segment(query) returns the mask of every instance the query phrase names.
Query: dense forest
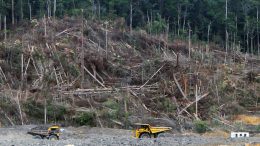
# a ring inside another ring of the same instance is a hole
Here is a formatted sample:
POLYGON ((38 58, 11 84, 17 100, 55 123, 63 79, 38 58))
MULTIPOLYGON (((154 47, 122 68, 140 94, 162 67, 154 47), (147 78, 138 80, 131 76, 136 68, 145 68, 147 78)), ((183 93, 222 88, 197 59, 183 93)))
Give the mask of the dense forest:
POLYGON ((194 41, 198 39, 205 42, 213 42, 220 45, 226 49, 226 51, 236 50, 240 50, 244 52, 259 54, 259 14, 260 0, 157 0, 159 1, 151 0, 1 0, 0 5, 0 17, 1 22, 0 29, 3 29, 5 16, 7 23, 7 28, 11 28, 16 26, 27 20, 45 17, 57 17, 62 18, 66 16, 81 16, 83 11, 85 18, 90 19, 112 20, 119 17, 123 18, 130 29, 146 29, 148 33, 158 34, 165 32, 170 32, 170 38, 179 38, 184 39, 191 35, 194 41))

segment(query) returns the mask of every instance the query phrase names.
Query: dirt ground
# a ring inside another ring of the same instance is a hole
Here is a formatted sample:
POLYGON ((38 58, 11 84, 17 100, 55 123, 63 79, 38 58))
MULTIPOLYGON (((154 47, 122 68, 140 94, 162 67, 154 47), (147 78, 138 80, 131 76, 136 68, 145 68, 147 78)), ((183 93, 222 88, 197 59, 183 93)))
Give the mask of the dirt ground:
POLYGON ((56 141, 51 141, 46 139, 42 140, 36 139, 33 136, 26 134, 29 129, 36 126, 30 125, 26 126, 22 126, 10 128, 0 128, 0 146, 115 146, 119 145, 126 146, 130 145, 131 146, 179 146, 177 145, 184 146, 199 146, 203 145, 207 146, 230 145, 239 146, 239 145, 243 146, 247 143, 260 143, 260 137, 255 137, 235 139, 227 138, 223 136, 215 134, 208 134, 200 135, 191 133, 175 134, 169 134, 168 137, 162 138, 141 139, 137 139, 132 137, 132 132, 129 130, 116 129, 102 128, 104 129, 99 128, 79 127, 80 128, 68 127, 65 128, 60 140, 56 141))

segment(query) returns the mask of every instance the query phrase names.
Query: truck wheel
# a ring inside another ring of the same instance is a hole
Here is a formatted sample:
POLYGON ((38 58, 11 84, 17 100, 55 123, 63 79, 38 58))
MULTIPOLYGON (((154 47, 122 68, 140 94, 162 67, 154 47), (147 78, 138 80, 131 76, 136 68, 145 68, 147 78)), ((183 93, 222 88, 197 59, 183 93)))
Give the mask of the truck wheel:
POLYGON ((167 133, 163 132, 158 134, 157 133, 157 138, 163 138, 168 137, 172 137, 172 135, 171 134, 166 132, 167 133))
POLYGON ((49 138, 49 140, 58 140, 59 138, 55 135, 50 135, 49 138))
POLYGON ((140 137, 141 138, 151 138, 151 135, 148 133, 142 133, 140 137))
POLYGON ((162 138, 166 137, 165 133, 159 133, 158 135, 157 133, 157 138, 162 138))

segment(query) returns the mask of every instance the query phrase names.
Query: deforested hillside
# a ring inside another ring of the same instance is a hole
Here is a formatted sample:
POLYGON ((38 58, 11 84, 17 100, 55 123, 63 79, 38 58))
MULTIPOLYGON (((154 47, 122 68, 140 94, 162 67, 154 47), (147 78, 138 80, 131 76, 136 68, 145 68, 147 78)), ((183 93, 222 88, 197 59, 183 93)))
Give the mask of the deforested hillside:
POLYGON ((130 31, 122 18, 106 21, 70 17, 66 16, 62 19, 44 18, 25 22, 8 32, 8 37, 0 42, 0 81, 1 85, 0 100, 0 122, 2 126, 26 124, 57 123, 68 125, 87 125, 101 127, 112 127, 127 128, 132 124, 138 122, 175 126, 179 130, 183 128, 189 129, 190 122, 198 119, 218 122, 222 124, 234 120, 234 115, 247 114, 258 114, 260 98, 260 59, 256 56, 242 53, 238 50, 233 50, 226 53, 224 48, 214 43, 207 43, 190 39, 172 39, 167 32, 159 34, 151 34, 142 29, 130 31))

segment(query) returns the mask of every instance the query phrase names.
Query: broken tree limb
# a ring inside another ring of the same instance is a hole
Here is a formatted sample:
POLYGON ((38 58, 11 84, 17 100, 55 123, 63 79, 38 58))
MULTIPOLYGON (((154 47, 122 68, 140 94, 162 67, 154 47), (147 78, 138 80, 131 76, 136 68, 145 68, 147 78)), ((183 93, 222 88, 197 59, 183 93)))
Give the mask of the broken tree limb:
POLYGON ((196 89, 195 93, 196 101, 196 105, 195 112, 196 110, 195 115, 196 119, 198 119, 198 87, 196 83, 196 89))
POLYGON ((17 103, 20 116, 21 123, 23 126, 23 119, 21 107, 19 98, 21 95, 20 91, 18 91, 16 98, 17 96, 17 103))
POLYGON ((116 120, 111 119, 113 120, 110 120, 116 124, 121 125, 119 126, 123 126, 125 125, 121 122, 116 120))
MULTIPOLYGON (((136 93, 135 93, 130 89, 129 88, 129 93, 135 97, 139 99, 136 93)), ((134 102, 132 102, 135 107, 138 107, 136 103, 134 102)), ((130 97, 130 102, 131 100, 131 95, 130 97)))
POLYGON ((96 72, 96 76, 101 80, 103 84, 105 83, 104 80, 101 75, 100 76, 98 72, 96 72))
POLYGON ((24 71, 24 76, 28 75, 27 74, 27 72, 31 58, 31 56, 28 60, 27 65, 26 63, 26 67, 24 71))
POLYGON ((98 73, 96 70, 96 67, 92 64, 91 63, 91 67, 94 73, 94 77, 98 78, 96 77, 100 78, 98 79, 101 80, 101 83, 104 84, 104 80, 103 79, 98 73))
POLYGON ((33 65, 38 76, 40 78, 41 75, 40 74, 37 68, 35 60, 34 61, 33 57, 31 57, 33 64, 33 65))
POLYGON ((174 81, 182 95, 186 100, 187 98, 187 97, 183 91, 178 81, 177 80, 175 75, 173 75, 174 81))
POLYGON ((54 66, 54 70, 53 68, 54 72, 56 81, 58 88, 60 85, 59 80, 57 75, 55 67, 54 66))
POLYGON ((130 89, 129 88, 129 92, 134 96, 138 98, 139 98, 135 92, 130 89))
POLYGON ((0 110, 1 113, 4 114, 5 118, 9 121, 12 126, 16 126, 15 125, 13 122, 3 110, 0 110))
POLYGON ((101 128, 103 128, 104 127, 100 119, 98 112, 95 110, 94 109, 94 108, 91 103, 89 99, 87 99, 87 100, 90 105, 92 110, 96 112, 95 113, 97 120, 99 123, 101 128))
POLYGON ((151 110, 147 108, 145 104, 143 102, 142 105, 147 111, 151 112, 151 110))
POLYGON ((73 30, 73 28, 68 28, 70 29, 65 29, 65 30, 57 34, 56 33, 56 37, 57 37, 64 33, 68 31, 73 30))
POLYGON ((139 89, 143 88, 154 76, 166 65, 164 64, 150 77, 139 89))
POLYGON ((12 120, 8 117, 6 113, 4 113, 5 116, 11 124, 13 127, 15 125, 12 120))
POLYGON ((105 85, 103 84, 92 74, 91 73, 85 66, 83 67, 86 72, 94 79, 103 87, 105 88, 105 85))
MULTIPOLYGON (((172 97, 172 98, 174 101, 177 107, 177 114, 180 110, 180 107, 175 96, 172 97)), ((184 112, 188 114, 189 116, 193 117, 185 108, 184 112)))
POLYGON ((1 73, 5 80, 6 82, 7 80, 6 76, 1 67, 0 65, 0 73, 1 73))
POLYGON ((195 103, 199 101, 205 97, 209 94, 209 92, 205 94, 197 98, 198 99, 194 101, 189 104, 178 113, 178 115, 182 114, 185 110, 195 103))

